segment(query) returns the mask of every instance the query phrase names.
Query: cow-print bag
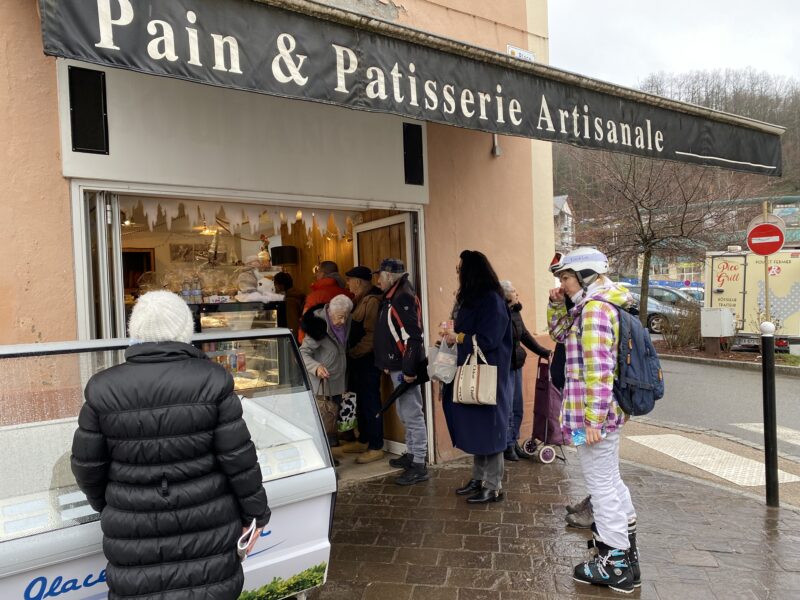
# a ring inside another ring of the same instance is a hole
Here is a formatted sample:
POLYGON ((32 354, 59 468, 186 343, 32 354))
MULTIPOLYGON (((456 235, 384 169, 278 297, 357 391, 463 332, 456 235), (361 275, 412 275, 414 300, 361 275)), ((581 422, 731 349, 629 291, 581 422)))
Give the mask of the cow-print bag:
POLYGON ((339 433, 350 431, 356 428, 357 422, 357 398, 355 393, 347 392, 342 395, 336 422, 336 428, 339 433))

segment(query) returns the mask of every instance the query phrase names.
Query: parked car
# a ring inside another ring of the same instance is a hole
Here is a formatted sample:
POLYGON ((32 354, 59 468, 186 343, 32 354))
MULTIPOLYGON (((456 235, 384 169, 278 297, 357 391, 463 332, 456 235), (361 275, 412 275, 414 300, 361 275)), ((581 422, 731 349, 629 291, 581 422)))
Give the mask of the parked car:
POLYGON ((689 296, 702 305, 704 302, 705 292, 704 288, 700 287, 683 287, 678 290, 689 296))
MULTIPOLYGON (((667 325, 676 326, 681 316, 687 315, 687 304, 697 304, 696 300, 680 290, 663 286, 651 285, 648 292, 647 325, 651 333, 658 334, 662 333, 667 325)), ((641 293, 641 286, 622 283, 634 297, 638 309, 641 293)))

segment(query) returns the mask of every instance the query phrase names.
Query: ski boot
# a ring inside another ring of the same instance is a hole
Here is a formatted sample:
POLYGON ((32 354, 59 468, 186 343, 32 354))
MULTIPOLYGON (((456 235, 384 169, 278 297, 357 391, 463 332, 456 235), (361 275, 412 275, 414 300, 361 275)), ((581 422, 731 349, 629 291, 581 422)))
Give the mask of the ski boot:
POLYGON ((633 575, 629 560, 629 550, 612 548, 599 540, 595 541, 598 554, 591 559, 575 566, 574 570, 573 579, 578 582, 605 586, 614 591, 628 594, 634 591, 633 575))
MULTIPOLYGON (((628 538, 630 546, 629 551, 629 562, 633 579, 633 583, 634 587, 641 587, 641 572, 639 562, 639 556, 636 537, 636 529, 637 523, 635 519, 628 522, 628 538)), ((598 531, 594 522, 591 526, 592 535, 592 539, 587 541, 587 548, 592 549, 597 549, 600 542, 598 538, 598 531)))

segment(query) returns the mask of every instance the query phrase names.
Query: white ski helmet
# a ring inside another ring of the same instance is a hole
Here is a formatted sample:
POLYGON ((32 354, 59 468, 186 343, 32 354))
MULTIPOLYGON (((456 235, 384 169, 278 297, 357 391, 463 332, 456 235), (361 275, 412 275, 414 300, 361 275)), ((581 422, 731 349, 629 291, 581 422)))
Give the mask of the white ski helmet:
POLYGON ((587 247, 579 247, 562 256, 560 260, 551 265, 550 270, 555 274, 567 270, 574 271, 581 286, 585 288, 596 280, 598 275, 606 274, 608 271, 608 260, 605 254, 595 248, 587 247))

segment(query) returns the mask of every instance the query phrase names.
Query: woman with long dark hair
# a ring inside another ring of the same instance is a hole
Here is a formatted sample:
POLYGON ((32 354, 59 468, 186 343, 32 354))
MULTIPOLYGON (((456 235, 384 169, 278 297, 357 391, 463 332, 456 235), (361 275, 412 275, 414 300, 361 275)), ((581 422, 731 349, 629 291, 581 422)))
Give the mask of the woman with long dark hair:
POLYGON ((497 502, 503 499, 502 484, 504 469, 503 453, 506 446, 511 400, 511 387, 510 372, 512 344, 511 317, 497 275, 485 255, 477 251, 464 250, 461 254, 457 269, 459 284, 453 315, 454 323, 453 330, 444 329, 439 332, 451 344, 458 343, 458 365, 463 365, 473 350, 473 335, 489 364, 497 367, 497 405, 472 405, 453 403, 454 383, 444 386, 443 405, 447 424, 454 446, 474 456, 473 473, 470 481, 455 492, 459 495, 469 495, 467 503, 497 502))

